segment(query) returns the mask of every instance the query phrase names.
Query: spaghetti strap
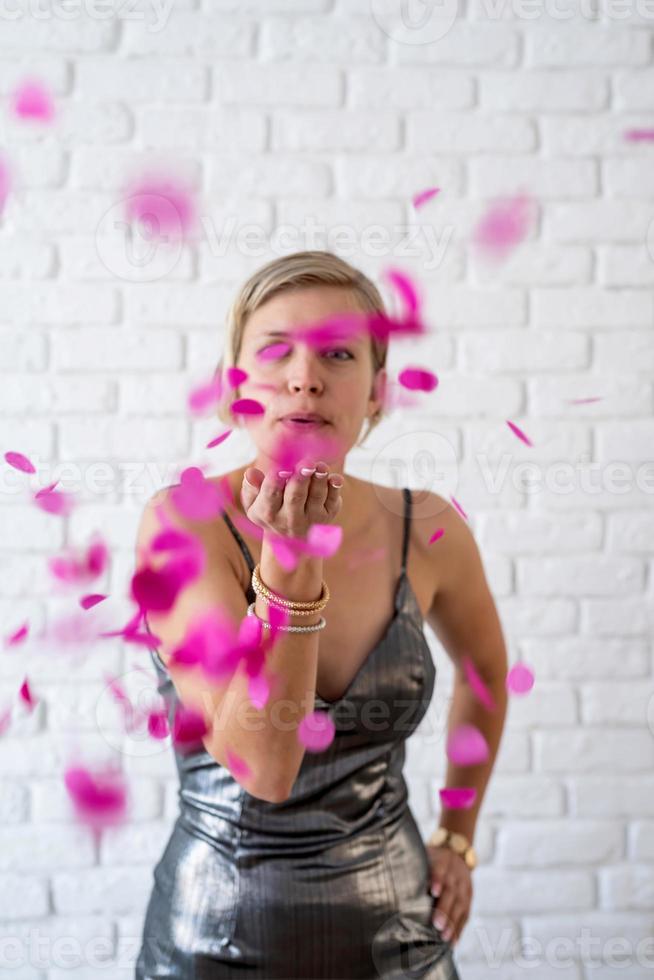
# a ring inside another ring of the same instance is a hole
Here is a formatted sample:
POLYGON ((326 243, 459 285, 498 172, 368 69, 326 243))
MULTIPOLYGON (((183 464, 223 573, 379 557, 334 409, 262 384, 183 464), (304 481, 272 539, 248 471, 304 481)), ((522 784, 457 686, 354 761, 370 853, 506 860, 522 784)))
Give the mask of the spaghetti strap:
POLYGON ((223 516, 231 532, 237 541, 247 563, 251 573, 254 571, 255 563, 245 541, 233 523, 226 511, 224 511, 223 516))
POLYGON ((402 550, 402 564, 401 569, 403 575, 406 571, 406 563, 410 534, 411 508, 412 502, 411 491, 405 487, 403 493, 405 505, 404 516, 404 532, 402 550))

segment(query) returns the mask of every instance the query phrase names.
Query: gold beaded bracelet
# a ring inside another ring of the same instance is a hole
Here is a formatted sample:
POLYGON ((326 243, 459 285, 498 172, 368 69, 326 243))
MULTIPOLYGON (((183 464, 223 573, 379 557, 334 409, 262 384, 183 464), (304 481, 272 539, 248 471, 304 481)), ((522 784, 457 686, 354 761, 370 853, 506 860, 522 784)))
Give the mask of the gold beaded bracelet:
MULTIPOLYGON (((277 630, 292 632, 301 632, 301 633, 317 631, 323 629, 326 625, 326 620, 321 616, 318 623, 304 626, 295 625, 289 626, 276 626, 277 630)), ((254 610, 255 602, 248 605, 247 615, 256 617, 261 623, 263 627, 269 630, 273 628, 271 624, 259 617, 254 610)))
POLYGON ((311 615, 323 610, 331 597, 327 584, 323 579, 321 595, 319 599, 306 602, 297 602, 286 599, 271 591, 261 580, 259 572, 260 563, 258 563, 252 573, 252 586, 256 594, 268 602, 286 609, 296 615, 311 615))

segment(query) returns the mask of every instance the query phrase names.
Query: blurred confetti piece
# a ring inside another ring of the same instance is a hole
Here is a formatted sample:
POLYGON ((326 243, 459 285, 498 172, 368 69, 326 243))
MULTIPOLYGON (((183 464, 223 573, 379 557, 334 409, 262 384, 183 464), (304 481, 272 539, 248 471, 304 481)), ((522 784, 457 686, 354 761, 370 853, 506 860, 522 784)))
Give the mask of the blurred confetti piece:
POLYGON ((412 390, 417 390, 429 392, 435 389, 438 385, 438 377, 430 371, 425 369, 408 367, 399 372, 398 381, 405 387, 412 390))
POLYGON ((197 710, 179 705, 175 714, 172 731, 172 740, 176 747, 182 751, 189 750, 195 746, 200 747, 202 737, 208 733, 209 729, 203 716, 197 710))
POLYGON ((167 737, 169 733, 169 728, 167 718, 166 710, 150 711, 147 718, 147 726, 150 736, 158 740, 161 740, 167 737))
POLYGON ((139 222, 148 229, 148 237, 152 240, 167 241, 176 241, 186 238, 191 231, 195 220, 195 207, 191 190, 180 177, 172 175, 154 175, 150 174, 133 181, 125 193, 126 199, 126 219, 128 223, 139 222))
POLYGON ((520 695, 528 693, 532 688, 534 684, 534 675, 531 669, 523 663, 517 663, 509 670, 506 680, 506 688, 510 693, 520 695))
POLYGON ((264 406, 258 401, 254 399, 242 398, 232 402, 230 406, 230 411, 235 415, 255 416, 264 414, 265 410, 264 406))
POLYGON ((527 436, 517 425, 510 421, 506 419, 506 423, 508 426, 520 440, 529 446, 533 446, 533 444, 527 436))
POLYGON ((483 252, 495 258, 503 258, 525 238, 535 217, 535 203, 527 194, 518 194, 511 198, 503 199, 492 204, 479 221, 473 233, 473 243, 483 252))
POLYGON ((12 646, 17 645, 27 638, 29 630, 29 623, 25 623, 12 634, 6 638, 5 643, 6 646, 12 646))
POLYGON ((221 434, 213 439, 209 443, 205 444, 207 449, 213 448, 219 445, 226 440, 233 430, 230 428, 225 431, 221 434))
POLYGON ((412 202, 415 209, 417 209, 422 206, 434 197, 440 190, 440 188, 432 187, 419 192, 413 196, 412 202))
POLYGON ((495 710, 496 706, 493 697, 484 682, 479 675, 469 655, 465 654, 463 658, 463 665, 467 681, 476 697, 484 706, 490 710, 495 710))
POLYGON ((4 158, 0 156, 0 213, 2 213, 7 199, 11 191, 12 183, 12 176, 9 166, 4 158))
POLYGON ((476 798, 477 792, 474 787, 457 787, 455 788, 443 788, 439 789, 439 794, 442 804, 451 809, 466 809, 473 805, 476 798))
POLYGON ((36 469, 28 457, 19 452, 8 451, 4 455, 5 461, 11 466, 16 469, 29 474, 36 473, 36 469))
POLYGON ((55 112, 54 102, 47 88, 38 80, 32 79, 23 82, 14 92, 12 104, 13 112, 18 118, 35 120, 41 122, 49 122, 54 118, 55 112))
POLYGON ((19 698, 32 712, 39 700, 35 699, 33 695, 27 678, 24 679, 19 691, 19 698))
POLYGON ((341 545, 343 532, 342 526, 336 525, 331 525, 315 523, 311 526, 307 535, 307 543, 308 549, 311 549, 311 554, 328 558, 334 555, 338 550, 341 545))
POLYGON ((208 382, 197 386, 190 391, 187 397, 187 407, 192 414, 198 414, 215 408, 222 398, 223 388, 220 378, 215 378, 208 382))
POLYGON ((417 313, 420 304, 417 286, 406 273, 396 268, 389 268, 384 271, 384 277, 388 279, 393 285, 399 294, 408 311, 413 314, 417 313))
POLYGON ((279 342, 281 343, 272 344, 257 352, 256 359, 260 361, 266 361, 278 359, 284 356, 290 349, 290 345, 286 342, 279 342))
POLYGON ((69 549, 67 554, 49 559, 48 566, 53 576, 63 583, 75 585, 84 584, 93 580, 101 575, 108 565, 109 553, 108 546, 97 532, 85 552, 80 555, 69 549))
POLYGON ((335 725, 329 714, 323 711, 311 711, 303 718, 298 727, 298 739, 308 752, 321 752, 332 743, 335 733, 335 725))
POLYGON ((448 736, 446 748, 447 758, 457 765, 467 766, 484 762, 488 758, 489 749, 485 738, 480 730, 472 724, 459 724, 448 736))
POLYGON ((36 506, 48 513, 58 516, 68 516, 72 511, 75 505, 75 500, 73 495, 62 491, 56 490, 52 487, 48 487, 40 490, 34 495, 33 499, 36 506))
POLYGON ((179 486, 172 488, 170 492, 171 501, 176 509, 182 516, 194 521, 203 521, 210 520, 220 515, 223 509, 222 495, 219 489, 210 481, 205 478, 201 470, 197 467, 188 467, 181 473, 179 486))
POLYGON ((648 129, 633 129, 625 131, 625 138, 629 141, 633 142, 646 141, 654 141, 654 129, 650 128, 648 129))
POLYGON ((242 757, 228 748, 226 751, 227 761, 230 771, 235 778, 247 778, 252 775, 252 771, 250 767, 242 757))
POLYGON ((597 402, 603 400, 603 396, 593 396, 593 397, 570 399, 568 401, 569 404, 583 404, 597 402))
POLYGON ((123 774, 111 767, 94 771, 84 766, 71 766, 64 772, 64 783, 75 808, 78 819, 96 833, 104 827, 116 824, 124 817, 126 811, 127 789, 123 774))
POLYGON ((108 596, 103 594, 87 594, 79 598, 79 604, 82 609, 87 610, 93 607, 108 598, 108 596))
POLYGON ((428 544, 430 544, 440 539, 445 533, 445 529, 441 527, 436 530, 429 539, 428 544))
POLYGON ((462 507, 458 502, 454 496, 450 496, 450 500, 459 513, 461 514, 463 518, 467 520, 468 516, 465 511, 462 507))
POLYGON ((0 735, 3 735, 9 729, 11 721, 11 707, 7 707, 3 712, 0 712, 0 735))

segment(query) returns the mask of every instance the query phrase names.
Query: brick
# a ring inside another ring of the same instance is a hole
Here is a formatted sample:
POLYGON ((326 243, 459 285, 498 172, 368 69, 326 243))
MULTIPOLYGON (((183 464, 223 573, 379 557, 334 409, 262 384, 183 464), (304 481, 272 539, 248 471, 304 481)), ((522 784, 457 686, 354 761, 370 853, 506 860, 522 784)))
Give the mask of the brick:
POLYGON ((550 912, 562 909, 582 911, 594 905, 595 892, 592 874, 588 871, 566 870, 540 870, 530 869, 524 872, 513 872, 509 875, 496 868, 480 867, 475 880, 475 908, 478 913, 485 914, 543 912, 550 912))
MULTIPOLYGON (((648 706, 653 694, 643 686, 642 681, 626 681, 613 679, 603 682, 583 683, 580 688, 581 716, 583 724, 593 725, 597 724, 639 726, 648 716, 648 706)), ((652 702, 652 718, 654 721, 654 702, 652 702)))
MULTIPOLYGON (((646 158, 640 159, 607 159, 602 161, 602 179, 605 192, 612 196, 630 198, 651 198, 654 193, 654 173, 646 158)), ((647 220, 652 220, 650 215, 647 220)))
POLYGON ((651 218, 642 202, 623 200, 600 199, 592 202, 566 201, 564 205, 553 202, 549 203, 543 217, 543 232, 545 240, 552 241, 592 243, 597 242, 635 242, 641 248, 647 232, 647 228, 651 218))
POLYGON ((534 445, 528 446, 516 437, 504 422, 466 422, 464 426, 465 444, 470 454, 475 460, 487 492, 494 495, 505 483, 510 483, 522 492, 524 485, 534 487, 526 492, 537 495, 542 487, 543 479, 547 479, 548 471, 538 466, 538 461, 566 459, 590 450, 590 436, 588 427, 571 423, 565 428, 535 419, 521 419, 514 414, 509 417, 524 430, 534 445))
POLYGON ((0 879, 0 917, 6 921, 19 920, 29 916, 34 917, 45 916, 48 912, 48 891, 46 878, 35 876, 27 876, 23 874, 1 874, 0 879))
POLYGON ((348 102, 354 109, 389 109, 415 110, 422 109, 439 110, 472 108, 475 97, 475 84, 472 76, 457 72, 440 71, 432 67, 419 68, 386 66, 361 68, 352 66, 347 74, 348 102))
POLYGON ((512 697, 508 717, 508 724, 510 728, 530 729, 538 726, 552 728, 575 725, 578 720, 575 691, 558 684, 552 684, 545 682, 536 682, 534 687, 527 695, 521 696, 517 695, 512 697))
POLYGON ((600 776, 575 776, 569 780, 571 811, 571 816, 609 817, 617 816, 633 819, 639 816, 654 816, 654 777, 642 773, 628 774, 603 772, 600 776))
POLYGON ((142 822, 136 825, 125 825, 119 828, 109 828, 103 836, 100 853, 100 864, 105 865, 116 865, 122 863, 154 865, 161 856, 170 835, 170 828, 166 822, 142 822))
POLYGON ((0 337, 0 371, 43 371, 47 363, 47 340, 44 332, 39 332, 38 327, 31 326, 29 332, 7 328, 1 328, 0 337))
MULTIPOLYGON (((136 151, 133 147, 102 146, 79 146, 72 151, 70 184, 77 189, 90 190, 99 186, 122 192, 127 190, 130 183, 130 178, 139 177, 142 173, 147 172, 151 164, 155 166, 161 162, 157 160, 157 154, 150 151, 136 151)), ((176 154, 175 163, 175 174, 193 188, 198 190, 202 181, 202 162, 192 156, 184 157, 176 154)), ((125 199, 117 200, 118 196, 114 194, 114 206, 119 203, 122 208, 125 199)))
POLYGON ((652 296, 645 290, 603 290, 596 287, 588 288, 556 288, 532 290, 534 326, 545 327, 586 328, 638 327, 651 325, 653 313, 652 296))
POLYGON ((428 283, 425 292, 425 302, 424 311, 427 322, 436 326, 439 330, 457 327, 473 328, 487 326, 515 327, 526 323, 526 309, 525 294, 523 290, 511 287, 496 289, 471 288, 468 284, 461 286, 442 286, 432 290, 428 283))
MULTIPOLYGON (((593 277, 593 258, 590 249, 583 247, 554 247, 535 242, 525 241, 502 262, 502 281, 507 284, 514 283, 522 284, 557 285, 565 284, 578 285, 591 281, 593 277)), ((484 283, 497 281, 497 271, 494 262, 488 260, 477 253, 472 254, 470 264, 471 272, 475 280, 484 283)))
POLYGON ((110 329, 86 327, 79 330, 58 330, 52 334, 52 354, 54 367, 61 371, 111 371, 172 370, 181 367, 182 349, 182 339, 177 331, 169 328, 138 330, 130 327, 110 329))
MULTIPOLYGON (((104 192, 85 192, 63 188, 55 189, 32 190, 25 196, 21 207, 20 220, 21 232, 43 236, 50 233, 58 238, 65 234, 89 234, 90 229, 94 234, 103 217, 116 205, 111 194, 104 192)), ((62 283, 56 283, 57 294, 64 293, 66 289, 74 288, 62 283)), ((29 318, 35 321, 42 321, 42 317, 38 314, 29 318)), ((4 314, 9 319, 10 313, 4 314)), ((3 313, 6 308, 3 302, 3 313)))
POLYGON ((225 16, 213 8, 203 12, 201 16, 202 29, 198 31, 198 13, 194 11, 177 11, 168 7, 168 15, 164 23, 155 26, 145 20, 126 19, 122 26, 122 51, 130 55, 166 57, 170 56, 212 60, 218 58, 224 59, 248 57, 253 47, 254 25, 252 21, 225 16))
POLYGON ((530 330, 509 330, 495 329, 490 337, 486 331, 465 331, 460 336, 459 347, 462 357, 462 366, 469 370, 507 373, 512 372, 535 374, 554 370, 564 371, 588 366, 590 359, 590 339, 581 332, 552 333, 542 330, 538 330, 538 343, 534 344, 534 336, 530 330))
POLYGON ((76 285, 61 283, 37 283, 25 284, 0 284, 0 304, 6 317, 16 323, 29 323, 34 320, 53 325, 74 323, 105 324, 114 322, 117 317, 119 308, 117 291, 113 287, 93 285, 76 285))
POLYGON ((480 153, 469 161, 470 191, 474 197, 492 197, 500 195, 512 195, 520 191, 528 191, 536 200, 563 199, 594 197, 598 192, 599 188, 597 163, 593 160, 575 160, 540 158, 534 156, 510 157, 503 155, 484 155, 480 153))
MULTIPOLYGON (((119 32, 117 22, 104 19, 80 17, 77 7, 77 16, 70 18, 49 17, 45 19, 23 16, 11 21, 11 31, 5 32, 0 38, 0 50, 16 57, 21 51, 27 54, 49 52, 64 54, 68 57, 74 54, 91 54, 115 49, 119 32)), ((26 8, 6 8, 21 11, 26 8)))
POLYGON ((543 731, 534 733, 534 769, 539 772, 563 772, 576 773, 610 770, 621 772, 640 772, 651 769, 654 758, 654 747, 650 732, 615 729, 607 732, 605 728, 599 726, 594 729, 558 731, 543 731))
MULTIPOLYGON (((106 102, 96 103, 88 101, 61 99, 57 107, 57 145, 66 147, 89 143, 96 144, 119 143, 128 141, 134 135, 134 119, 130 108, 120 102, 106 102)), ((38 129, 26 129, 21 119, 12 118, 6 122, 7 141, 10 145, 24 143, 36 145, 40 135, 38 129)))
POLYGON ((613 76, 613 100, 614 108, 618 110, 649 110, 654 109, 654 69, 641 69, 636 71, 615 72, 613 76))
POLYGON ((433 185, 435 178, 453 193, 461 193, 463 189, 463 171, 461 162, 445 158, 435 160, 433 155, 408 155, 403 157, 401 167, 397 167, 397 156, 350 154, 335 161, 336 190, 342 196, 356 198, 375 198, 399 197, 408 199, 420 189, 433 185))
MULTIPOLYGON (((583 632, 598 635, 622 635, 626 636, 644 634, 654 622, 645 597, 621 599, 587 599, 581 601, 581 619, 583 632)), ((621 656, 621 670, 624 670, 624 661, 621 656)), ((646 662, 643 650, 642 655, 643 663, 646 662)))
POLYGON ((8 824, 13 825, 21 823, 27 820, 29 811, 29 797, 27 787, 16 781, 4 781, 3 792, 0 798, 0 824, 8 824))
POLYGON ((507 822, 500 828, 496 840, 496 859, 499 865, 512 868, 528 867, 545 868, 554 865, 591 865, 599 863, 613 862, 624 856, 624 833, 619 823, 607 821, 580 820, 571 825, 568 820, 536 820, 528 824, 507 822))
MULTIPOLYGON (((580 932, 578 917, 573 914, 567 915, 548 915, 528 916, 523 919, 525 938, 531 938, 545 946, 566 941, 574 944, 574 949, 579 949, 582 958, 597 961, 596 951, 598 942, 604 948, 619 937, 636 946, 646 933, 649 927, 646 915, 628 914, 621 914, 614 912, 590 910, 584 913, 585 940, 580 932)), ((601 970, 601 966, 593 964, 593 976, 601 970)))
MULTIPOLYGON (((575 601, 565 598, 557 598, 544 600, 530 599, 514 596, 510 596, 503 599, 497 604, 500 618, 505 632, 516 637, 531 636, 547 636, 547 640, 542 642, 544 649, 549 650, 553 644, 550 638, 559 634, 569 633, 576 629, 578 617, 575 601)), ((543 673, 539 669, 538 676, 543 673)))
MULTIPOLYGON (((186 414, 188 395, 194 385, 189 377, 184 375, 151 374, 147 377, 127 376, 120 380, 120 411, 132 415, 175 416, 180 418, 186 414)), ((201 379, 196 378, 195 382, 199 384, 201 379)))
MULTIPOLYGON (((165 244, 152 250, 146 235, 138 240, 134 252, 120 236, 98 238, 94 241, 81 236, 70 236, 58 242, 60 266, 62 277, 78 281, 91 280, 115 283, 118 277, 132 282, 142 280, 150 284, 164 278, 174 281, 187 281, 195 276, 191 246, 171 245, 169 251, 165 244)), ((118 217, 120 207, 103 218, 103 230, 118 217)))
POLYGON ((572 70, 559 69, 554 71, 531 71, 522 73, 519 86, 515 84, 515 79, 510 73, 482 71, 479 76, 479 101, 481 110, 521 112, 558 112, 585 111, 594 112, 607 107, 609 98, 609 79, 605 73, 588 71, 582 73, 572 70))
POLYGON ((500 115, 452 114, 416 111, 407 113, 407 144, 411 150, 434 152, 475 154, 485 152, 524 154, 536 148, 536 130, 530 120, 500 115))
POLYGON ((478 515, 477 539, 484 548, 506 554, 535 554, 542 555, 554 553, 561 554, 600 547, 603 539, 603 523, 598 514, 589 513, 580 519, 577 515, 540 515, 516 512, 504 515, 478 515))
POLYGON ((312 64, 326 61, 333 62, 363 64, 373 64, 381 62, 385 55, 385 38, 371 16, 359 17, 351 14, 347 17, 336 16, 305 18, 296 16, 291 19, 285 17, 268 18, 260 25, 259 42, 259 54, 264 59, 272 62, 291 58, 297 62, 308 61, 312 64))
POLYGON ((644 640, 620 639, 600 639, 575 635, 568 637, 543 640, 529 637, 519 639, 519 649, 526 662, 531 666, 537 679, 585 680, 593 678, 612 678, 619 663, 621 676, 640 677, 647 675, 649 663, 647 648, 644 640))
POLYGON ((174 459, 181 458, 188 449, 188 426, 186 420, 126 419, 108 419, 93 421, 69 419, 58 423, 61 454, 77 460, 103 458, 107 457, 132 461, 141 460, 145 446, 150 458, 174 459))
MULTIPOLYGON (((46 188, 61 188, 67 178, 69 166, 68 155, 57 147, 30 143, 22 145, 13 145, 11 151, 11 165, 16 176, 16 195, 9 198, 8 214, 13 206, 18 210, 20 197, 28 190, 46 188)), ((34 240, 31 245, 35 252, 35 262, 39 260, 39 255, 47 249, 47 245, 34 240)))
POLYGON ((585 23, 581 25, 571 25, 562 30, 560 26, 532 27, 525 37, 526 47, 526 64, 531 67, 582 66, 600 67, 616 65, 620 66, 646 64, 649 60, 649 39, 646 34, 613 24, 607 25, 585 23))
POLYGON ((651 554, 654 550, 654 515, 650 512, 642 512, 638 513, 609 515, 607 533, 607 545, 611 551, 645 552, 651 554))
POLYGON ((654 821, 643 821, 634 822, 629 829, 629 854, 635 861, 650 862, 654 861, 654 821))
POLYGON ((302 65, 288 64, 263 65, 249 62, 245 67, 237 64, 218 64, 213 67, 213 90, 221 105, 307 106, 335 107, 341 104, 343 99, 343 74, 338 68, 321 65, 314 66, 309 75, 302 65))
POLYGON ((273 154, 256 156, 244 160, 239 156, 214 154, 211 159, 208 180, 210 193, 276 197, 279 188, 283 187, 285 193, 294 196, 327 197, 331 191, 333 182, 330 168, 324 163, 302 160, 290 155, 273 154))
POLYGON ((473 66, 503 68, 515 67, 518 63, 520 46, 518 32, 503 24, 471 24, 459 19, 443 34, 441 25, 426 24, 422 34, 428 37, 416 43, 400 43, 392 39, 388 50, 392 64, 437 64, 439 68, 448 65, 467 67, 473 66), (429 44, 430 29, 432 37, 437 32, 437 39, 429 44))
POLYGON ((389 112, 381 112, 374 114, 352 110, 347 112, 331 109, 326 109, 319 113, 309 110, 292 112, 280 110, 273 113, 271 144, 274 151, 362 151, 367 150, 390 151, 400 147, 400 127, 397 115, 389 112))
POLYGON ((621 423, 602 423, 597 426, 597 451, 600 459, 606 459, 626 461, 631 460, 635 461, 648 460, 651 453, 652 441, 654 437, 654 424, 648 418, 621 423))
POLYGON ((193 106, 182 108, 160 108, 150 107, 137 109, 141 139, 144 146, 165 149, 183 147, 185 152, 189 152, 230 146, 237 149, 242 153, 259 151, 265 148, 267 129, 266 120, 263 114, 255 109, 203 108, 193 106))
POLYGON ((31 376, 15 374, 0 389, 0 411, 9 415, 28 413, 35 415, 48 415, 81 412, 95 413, 114 410, 116 402, 115 384, 107 381, 91 381, 81 378, 64 378, 48 377, 41 380, 35 385, 31 376))
POLYGON ((128 868, 102 868, 84 869, 75 873, 60 872, 53 875, 52 880, 53 903, 55 912, 66 914, 103 912, 108 913, 138 911, 147 901, 152 885, 152 874, 150 868, 128 868))
POLYGON ((484 811, 487 817, 507 817, 512 819, 538 817, 538 818, 560 816, 564 811, 564 795, 563 786, 555 779, 536 773, 529 773, 528 775, 494 776, 488 785, 488 789, 484 799, 484 811))
POLYGON ((594 555, 580 555, 572 557, 546 558, 517 558, 517 583, 519 591, 527 595, 549 595, 566 594, 582 596, 626 594, 642 589, 644 568, 640 559, 607 557, 598 552, 594 555))
MULTIPOLYGON (((71 799, 61 779, 54 779, 46 777, 33 782, 31 787, 33 814, 34 822, 45 822, 53 824, 70 822, 72 815, 71 799)), ((145 777, 137 782, 130 780, 127 810, 128 827, 137 821, 153 821, 161 815, 161 790, 157 780, 145 777)))
POLYGON ((599 886, 602 905, 610 909, 641 909, 645 911, 650 911, 654 905, 654 868, 651 864, 638 867, 623 865, 599 869, 599 886))
POLYGON ((455 377, 444 372, 439 374, 440 381, 438 411, 441 418, 487 416, 492 405, 492 412, 511 416, 520 410, 522 402, 521 386, 517 380, 501 378, 471 378, 463 377, 459 374, 455 377))
POLYGON ((527 381, 528 396, 530 411, 540 418, 569 418, 572 400, 588 390, 588 396, 599 397, 602 401, 573 405, 575 418, 613 418, 617 416, 637 417, 650 414, 653 403, 652 383, 636 376, 614 374, 596 382, 587 375, 570 375, 560 378, 532 378, 527 381))
POLYGON ((40 79, 48 88, 52 95, 58 96, 68 93, 71 87, 72 73, 69 64, 61 58, 55 57, 39 57, 33 49, 21 56, 14 51, 11 58, 0 60, 0 94, 7 96, 13 94, 18 85, 22 83, 27 74, 32 74, 40 79))
POLYGON ((163 101, 167 103, 203 101, 208 93, 208 68, 185 58, 176 59, 166 56, 166 71, 162 71, 160 59, 156 58, 150 61, 143 57, 136 59, 112 56, 108 57, 100 56, 88 61, 79 61, 75 68, 76 89, 86 98, 103 99, 109 92, 114 99, 127 99, 131 103, 138 102, 163 101))
POLYGON ((540 115, 539 122, 543 149, 547 155, 554 157, 563 156, 583 156, 596 155, 601 156, 629 154, 634 152, 632 143, 626 140, 625 132, 630 129, 648 128, 652 120, 647 116, 625 115, 621 117, 620 124, 616 126, 616 118, 612 112, 605 115, 595 114, 590 118, 559 114, 550 118, 540 115))
POLYGON ((0 278, 5 279, 19 279, 26 278, 31 280, 51 277, 54 271, 56 254, 53 245, 39 242, 18 239, 14 237, 11 242, 0 242, 0 259, 1 267, 0 278))
POLYGON ((88 867, 95 862, 95 850, 92 839, 85 828, 77 826, 65 827, 51 827, 46 824, 0 829, 0 868, 3 873, 16 871, 37 872, 45 872, 66 868, 79 868, 88 867))
MULTIPOLYGON (((597 280, 601 286, 654 286, 654 235, 651 239, 652 245, 647 249, 643 249, 641 245, 617 245, 598 248, 597 280)), ((650 353, 654 357, 654 343, 650 337, 650 353)))

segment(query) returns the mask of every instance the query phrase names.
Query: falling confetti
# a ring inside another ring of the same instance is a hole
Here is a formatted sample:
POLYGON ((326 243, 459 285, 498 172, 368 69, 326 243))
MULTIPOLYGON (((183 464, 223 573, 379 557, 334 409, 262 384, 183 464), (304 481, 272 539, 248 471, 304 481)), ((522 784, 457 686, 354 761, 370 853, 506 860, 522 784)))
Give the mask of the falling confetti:
POLYGON ((441 527, 436 530, 429 539, 428 544, 433 543, 443 537, 445 533, 445 529, 441 527))
POLYGON ((496 706, 493 698, 490 692, 478 673, 469 655, 463 656, 463 664, 466 678, 476 697, 484 706, 490 710, 495 710, 496 706))
POLYGON ((335 727, 332 717, 325 711, 311 711, 303 718, 298 727, 298 739, 308 752, 317 753, 327 748, 333 741, 335 733, 335 727))
POLYGON ((14 114, 21 119, 29 119, 47 123, 51 122, 55 114, 54 102, 47 88, 39 80, 29 80, 22 83, 14 92, 12 105, 14 114))
POLYGON ((524 432, 516 425, 512 422, 506 419, 506 423, 509 427, 519 439, 529 446, 533 446, 533 444, 524 432))
POLYGON ((433 188, 429 188, 415 194, 412 200, 414 208, 417 209, 433 198, 440 190, 440 188, 434 187, 433 188))
POLYGON ((126 814, 127 789, 123 774, 111 767, 94 771, 82 766, 71 766, 64 772, 64 783, 74 805, 77 817, 97 835, 102 828, 119 823, 126 814))
POLYGON ((532 688, 534 684, 534 675, 531 669, 523 663, 517 663, 508 671, 506 679, 506 688, 511 694, 522 695, 528 693, 532 688))
POLYGON ((651 129, 633 129, 625 131, 625 138, 629 141, 633 142, 646 141, 654 141, 654 129, 650 128, 651 129))
POLYGON ((195 219, 195 207, 191 191, 181 179, 175 176, 148 175, 134 182, 125 192, 126 202, 126 219, 128 223, 137 221, 146 226, 152 239, 163 241, 169 240, 174 241, 187 238, 192 230, 195 219))
POLYGON ((405 387, 412 390, 419 390, 428 392, 434 390, 438 384, 438 377, 429 370, 418 368, 412 368, 406 367, 398 375, 399 382, 405 387))
POLYGON ((184 517, 193 521, 205 521, 213 519, 221 514, 223 509, 222 495, 217 487, 210 481, 205 478, 201 470, 197 467, 188 467, 180 475, 180 485, 173 488, 170 493, 172 502, 177 511, 184 517))
POLYGON ((29 623, 25 623, 12 634, 6 638, 5 643, 6 646, 15 646, 22 642, 27 638, 29 631, 29 623))
POLYGON ((478 793, 474 787, 458 787, 456 788, 443 788, 439 789, 439 795, 444 806, 453 809, 466 809, 472 806, 478 793))
POLYGON ((36 469, 28 457, 18 452, 9 451, 4 454, 5 461, 11 466, 16 469, 29 474, 36 473, 36 469))
POLYGON ((534 202, 526 194, 519 194, 511 198, 502 200, 493 204, 481 218, 473 234, 473 243, 488 256, 503 258, 525 238, 534 219, 534 202))
POLYGON ((489 750, 485 737, 477 727, 471 724, 459 724, 448 736, 446 751, 447 758, 455 764, 464 766, 482 763, 488 758, 489 750))
POLYGON ((27 678, 26 677, 20 688, 19 693, 19 698, 32 712, 39 700, 35 699, 33 695, 27 678))
POLYGON ((232 429, 228 429, 205 445, 207 449, 213 448, 219 445, 226 440, 233 431, 232 429))
POLYGON ((105 594, 88 594, 83 596, 79 600, 79 604, 82 609, 88 610, 108 598, 105 594))
POLYGON ((237 415, 255 416, 264 414, 265 410, 264 406, 258 401, 254 399, 244 398, 240 398, 231 403, 230 408, 232 414, 237 415))
POLYGON ((467 520, 468 516, 465 511, 462 507, 458 502, 454 496, 450 496, 450 500, 459 513, 461 514, 463 518, 467 520))

